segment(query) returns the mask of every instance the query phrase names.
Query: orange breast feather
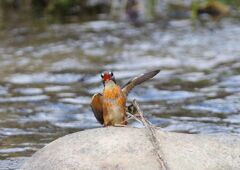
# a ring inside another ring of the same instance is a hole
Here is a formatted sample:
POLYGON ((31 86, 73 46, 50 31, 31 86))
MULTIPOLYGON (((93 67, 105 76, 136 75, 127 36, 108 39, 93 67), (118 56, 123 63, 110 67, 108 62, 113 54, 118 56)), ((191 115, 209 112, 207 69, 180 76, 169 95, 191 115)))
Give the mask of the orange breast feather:
POLYGON ((104 96, 103 109, 103 114, 105 118, 105 124, 110 124, 113 122, 122 123, 125 118, 125 109, 126 99, 120 87, 116 85, 116 86, 110 88, 106 88, 104 91, 103 96, 104 96), (116 116, 116 111, 118 112, 116 116), (122 118, 119 120, 120 116, 122 118))
MULTIPOLYGON (((116 85, 116 86, 113 87, 108 89, 105 89, 103 94, 104 98, 108 99, 104 101, 109 101, 113 100, 111 101, 115 100, 116 104, 119 105, 125 105, 126 100, 124 95, 120 87, 116 85)), ((111 106, 112 104, 112 102, 105 102, 110 104, 107 105, 111 106)))

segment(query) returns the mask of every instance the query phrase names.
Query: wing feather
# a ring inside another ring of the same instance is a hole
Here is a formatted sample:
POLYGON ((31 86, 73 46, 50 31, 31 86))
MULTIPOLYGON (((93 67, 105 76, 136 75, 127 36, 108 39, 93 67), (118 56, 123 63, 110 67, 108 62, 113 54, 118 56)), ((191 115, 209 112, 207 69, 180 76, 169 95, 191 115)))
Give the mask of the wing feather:
POLYGON ((102 94, 98 93, 96 93, 92 98, 91 104, 90 104, 96 119, 97 119, 98 122, 102 124, 104 123, 103 114, 102 102, 103 98, 102 100, 103 97, 102 94))
POLYGON ((130 91, 136 86, 152 78, 161 71, 159 70, 153 70, 155 71, 148 72, 139 76, 134 78, 128 82, 128 83, 123 86, 122 90, 126 97, 130 91))

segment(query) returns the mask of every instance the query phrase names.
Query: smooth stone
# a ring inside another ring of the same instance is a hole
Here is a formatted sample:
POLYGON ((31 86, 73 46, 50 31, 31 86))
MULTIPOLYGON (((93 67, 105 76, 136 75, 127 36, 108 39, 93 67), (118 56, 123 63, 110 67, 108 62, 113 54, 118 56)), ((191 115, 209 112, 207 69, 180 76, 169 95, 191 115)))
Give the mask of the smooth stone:
MULTIPOLYGON (((133 169, 142 170, 160 169, 159 163, 155 154, 153 145, 149 139, 146 129, 133 128, 129 127, 110 127, 106 128, 102 128, 87 130, 64 136, 52 142, 37 152, 22 165, 21 170, 50 170, 97 169, 133 169)), ((209 135, 184 134, 168 132, 157 130, 157 137, 160 143, 164 158, 168 165, 169 170, 238 170, 240 167, 240 136, 227 134, 209 135)))

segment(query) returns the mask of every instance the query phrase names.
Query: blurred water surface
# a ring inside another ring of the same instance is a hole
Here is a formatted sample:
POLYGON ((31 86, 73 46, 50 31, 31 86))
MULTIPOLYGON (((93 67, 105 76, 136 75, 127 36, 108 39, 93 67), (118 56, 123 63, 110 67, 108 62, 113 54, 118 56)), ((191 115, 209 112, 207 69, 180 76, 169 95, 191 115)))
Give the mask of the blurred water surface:
MULTIPOLYGON (((167 131, 190 133, 231 133, 240 134, 240 44, 240 24, 230 20, 222 22, 222 27, 212 30, 201 28, 193 31, 191 24, 187 19, 179 21, 171 21, 167 29, 161 29, 159 25, 150 23, 138 28, 126 23, 103 21, 93 21, 80 24, 50 25, 40 30, 34 30, 27 28, 20 28, 7 31, 0 42, 0 121, 0 167, 14 169, 20 165, 25 158, 31 156, 33 153, 58 137, 81 130, 100 127, 93 115, 89 105, 92 95, 96 92, 101 92, 103 88, 99 73, 104 70, 113 70, 118 83, 122 85, 134 76, 153 69, 162 69, 161 73, 152 80, 133 90, 129 98, 138 100, 146 116, 151 122, 167 131)), ((139 126, 137 122, 130 122, 134 126, 139 126)))

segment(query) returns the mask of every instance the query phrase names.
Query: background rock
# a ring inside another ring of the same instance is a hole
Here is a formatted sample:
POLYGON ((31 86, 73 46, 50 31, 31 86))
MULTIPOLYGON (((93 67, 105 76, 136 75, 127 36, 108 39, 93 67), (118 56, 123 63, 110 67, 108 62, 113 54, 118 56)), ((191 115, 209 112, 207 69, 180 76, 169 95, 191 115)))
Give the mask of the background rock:
MULTIPOLYGON (((159 165, 151 142, 148 137, 145 129, 109 127, 83 131, 68 135, 52 142, 32 156, 29 160, 25 162, 21 169, 24 170, 39 170, 46 169, 50 170, 79 169, 159 169, 159 165)), ((184 134, 164 132, 157 130, 157 136, 164 154, 163 156, 168 164, 170 170, 176 170, 194 170, 201 170, 208 169, 225 170, 238 169, 240 166, 240 138, 236 135, 200 135, 184 134)))

